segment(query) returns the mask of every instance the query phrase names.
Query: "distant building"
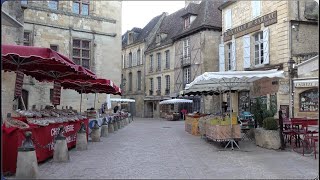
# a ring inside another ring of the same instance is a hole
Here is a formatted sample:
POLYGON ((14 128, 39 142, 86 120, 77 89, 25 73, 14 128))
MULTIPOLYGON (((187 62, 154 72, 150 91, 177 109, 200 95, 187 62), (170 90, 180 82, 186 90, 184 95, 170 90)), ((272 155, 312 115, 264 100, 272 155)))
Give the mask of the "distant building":
POLYGON ((145 65, 145 52, 152 39, 156 36, 155 32, 159 27, 162 21, 166 14, 164 13, 154 18, 142 29, 138 28, 134 28, 131 30, 126 32, 122 37, 122 64, 121 85, 123 92, 123 97, 128 98, 135 99, 136 103, 129 103, 128 110, 135 116, 140 117, 144 117, 144 99, 146 90, 145 83, 145 76, 146 72, 145 65))

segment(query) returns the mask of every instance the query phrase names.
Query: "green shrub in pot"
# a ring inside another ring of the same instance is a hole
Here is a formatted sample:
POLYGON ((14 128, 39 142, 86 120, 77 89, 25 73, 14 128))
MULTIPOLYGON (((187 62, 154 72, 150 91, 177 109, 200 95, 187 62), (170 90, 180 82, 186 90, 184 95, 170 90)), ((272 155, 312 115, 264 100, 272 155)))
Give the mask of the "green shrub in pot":
POLYGON ((263 122, 263 128, 267 130, 277 130, 278 128, 278 124, 276 120, 272 117, 268 117, 264 119, 263 122))

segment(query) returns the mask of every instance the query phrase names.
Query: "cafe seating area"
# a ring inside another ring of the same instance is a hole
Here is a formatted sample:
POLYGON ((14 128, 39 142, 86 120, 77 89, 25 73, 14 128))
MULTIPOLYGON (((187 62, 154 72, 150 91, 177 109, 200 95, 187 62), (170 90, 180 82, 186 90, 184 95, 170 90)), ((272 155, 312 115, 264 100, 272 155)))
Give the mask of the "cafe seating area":
POLYGON ((292 118, 283 121, 283 132, 285 143, 290 145, 293 150, 294 151, 303 155, 313 153, 315 158, 316 159, 318 139, 319 126, 318 119, 300 118, 292 118))

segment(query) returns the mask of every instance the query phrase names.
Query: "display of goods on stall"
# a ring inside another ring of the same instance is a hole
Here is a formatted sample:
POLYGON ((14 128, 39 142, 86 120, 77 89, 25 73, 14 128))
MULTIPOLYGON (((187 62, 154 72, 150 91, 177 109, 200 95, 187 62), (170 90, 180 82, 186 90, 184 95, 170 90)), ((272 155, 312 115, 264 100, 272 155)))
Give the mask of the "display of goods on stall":
POLYGON ((189 114, 185 116, 186 120, 185 118, 185 130, 189 133, 193 135, 197 135, 196 136, 200 135, 198 123, 200 118, 208 115, 204 114, 189 114))
POLYGON ((7 128, 14 127, 21 129, 25 129, 29 128, 29 125, 23 122, 24 121, 17 120, 10 118, 9 118, 5 120, 4 123, 7 128))
POLYGON ((241 139, 241 131, 240 126, 239 124, 235 125, 232 126, 232 131, 231 133, 230 125, 213 125, 207 124, 206 127, 206 137, 213 140, 222 141, 227 140, 231 138, 236 139, 241 139))
POLYGON ((93 109, 88 109, 86 112, 87 116, 89 119, 93 119, 97 118, 97 111, 93 109))

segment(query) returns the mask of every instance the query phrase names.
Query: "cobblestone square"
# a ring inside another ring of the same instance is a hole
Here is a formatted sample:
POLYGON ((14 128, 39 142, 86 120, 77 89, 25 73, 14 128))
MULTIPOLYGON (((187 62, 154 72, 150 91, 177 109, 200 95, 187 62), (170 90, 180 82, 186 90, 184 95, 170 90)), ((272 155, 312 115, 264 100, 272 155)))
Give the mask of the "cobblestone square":
POLYGON ((70 163, 56 163, 51 160, 39 165, 40 174, 40 178, 61 179, 69 178, 86 179, 153 179, 196 179, 251 179, 255 178, 264 179, 313 179, 317 177, 319 163, 312 155, 304 156, 291 151, 290 148, 283 152, 279 151, 263 149, 256 146, 251 142, 247 141, 240 142, 240 150, 225 150, 216 144, 211 142, 207 142, 199 137, 191 135, 184 131, 184 121, 168 121, 160 119, 148 119, 136 118, 133 122, 105 138, 101 138, 102 142, 89 142, 87 151, 77 151, 73 148, 70 152, 70 163))

